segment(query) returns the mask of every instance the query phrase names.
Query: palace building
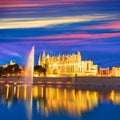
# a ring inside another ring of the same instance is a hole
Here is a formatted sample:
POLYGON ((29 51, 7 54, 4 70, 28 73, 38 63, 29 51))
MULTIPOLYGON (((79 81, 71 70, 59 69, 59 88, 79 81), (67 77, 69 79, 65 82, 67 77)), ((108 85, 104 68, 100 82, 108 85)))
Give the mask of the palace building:
POLYGON ((40 65, 44 67, 44 66, 46 63, 48 67, 47 70, 47 75, 70 75, 85 76, 96 76, 96 75, 98 72, 98 65, 94 65, 93 63, 94 62, 90 60, 88 61, 82 61, 80 52, 77 52, 77 54, 65 55, 51 56, 48 54, 47 56, 45 52, 43 52, 39 58, 38 63, 38 65, 40 65))

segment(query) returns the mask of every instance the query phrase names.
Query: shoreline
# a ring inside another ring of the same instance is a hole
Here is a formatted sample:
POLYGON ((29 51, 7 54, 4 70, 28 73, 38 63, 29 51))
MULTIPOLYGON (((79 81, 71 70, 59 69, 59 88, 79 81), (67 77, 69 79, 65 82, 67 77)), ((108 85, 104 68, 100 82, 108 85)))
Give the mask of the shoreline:
MULTIPOLYGON (((58 85, 65 86, 69 85, 77 89, 94 90, 120 90, 120 77, 34 77, 33 81, 33 85, 45 85, 45 86, 49 85, 53 86, 51 85, 58 85)), ((1 77, 0 80, 0 84, 3 85, 1 84, 6 84, 19 85, 24 84, 23 77, 9 77, 5 78, 1 77)), ((29 82, 28 84, 30 84, 29 82)))

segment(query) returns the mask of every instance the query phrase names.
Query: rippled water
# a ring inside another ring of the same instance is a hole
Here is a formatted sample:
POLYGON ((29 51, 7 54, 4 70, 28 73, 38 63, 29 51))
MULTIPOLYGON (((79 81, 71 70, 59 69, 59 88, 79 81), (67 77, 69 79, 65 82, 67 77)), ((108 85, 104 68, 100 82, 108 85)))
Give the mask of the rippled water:
POLYGON ((105 92, 89 91, 90 90, 85 91, 79 90, 75 90, 74 88, 68 87, 54 86, 47 86, 49 87, 33 85, 35 86, 12 86, 8 84, 3 86, 0 86, 0 120, 120 120, 120 92, 117 92, 113 90, 109 92, 105 92))

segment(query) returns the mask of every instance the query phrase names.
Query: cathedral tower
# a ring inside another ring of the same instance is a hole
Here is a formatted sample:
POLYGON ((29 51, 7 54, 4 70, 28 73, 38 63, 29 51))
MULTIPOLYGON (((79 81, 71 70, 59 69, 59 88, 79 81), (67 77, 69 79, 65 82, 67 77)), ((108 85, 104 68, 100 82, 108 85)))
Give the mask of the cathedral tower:
POLYGON ((38 65, 44 66, 45 63, 46 65, 46 59, 47 57, 45 52, 44 50, 39 58, 38 65))

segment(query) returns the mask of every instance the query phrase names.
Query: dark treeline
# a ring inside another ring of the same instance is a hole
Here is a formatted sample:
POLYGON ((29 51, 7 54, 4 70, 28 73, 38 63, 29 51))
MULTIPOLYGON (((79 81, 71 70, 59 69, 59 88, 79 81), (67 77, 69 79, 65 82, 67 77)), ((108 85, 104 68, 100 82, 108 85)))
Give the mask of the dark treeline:
POLYGON ((47 68, 48 68, 47 64, 44 64, 44 66, 38 65, 37 64, 34 68, 34 72, 37 72, 39 74, 43 73, 44 75, 45 76, 46 76, 47 68))
MULTIPOLYGON (((17 64, 13 64, 15 65, 9 65, 5 67, 1 66, 0 67, 0 76, 4 76, 2 77, 7 76, 21 76, 21 72, 23 71, 24 72, 25 71, 25 67, 23 66, 21 67, 17 64)), ((38 73, 40 76, 40 74, 44 74, 45 77, 46 75, 47 67, 46 63, 43 67, 40 65, 38 65, 34 66, 34 72, 38 73)))
POLYGON ((9 65, 6 67, 2 67, 1 65, 0 70, 0 76, 19 76, 21 72, 21 69, 18 64, 13 64, 15 65, 9 65))

